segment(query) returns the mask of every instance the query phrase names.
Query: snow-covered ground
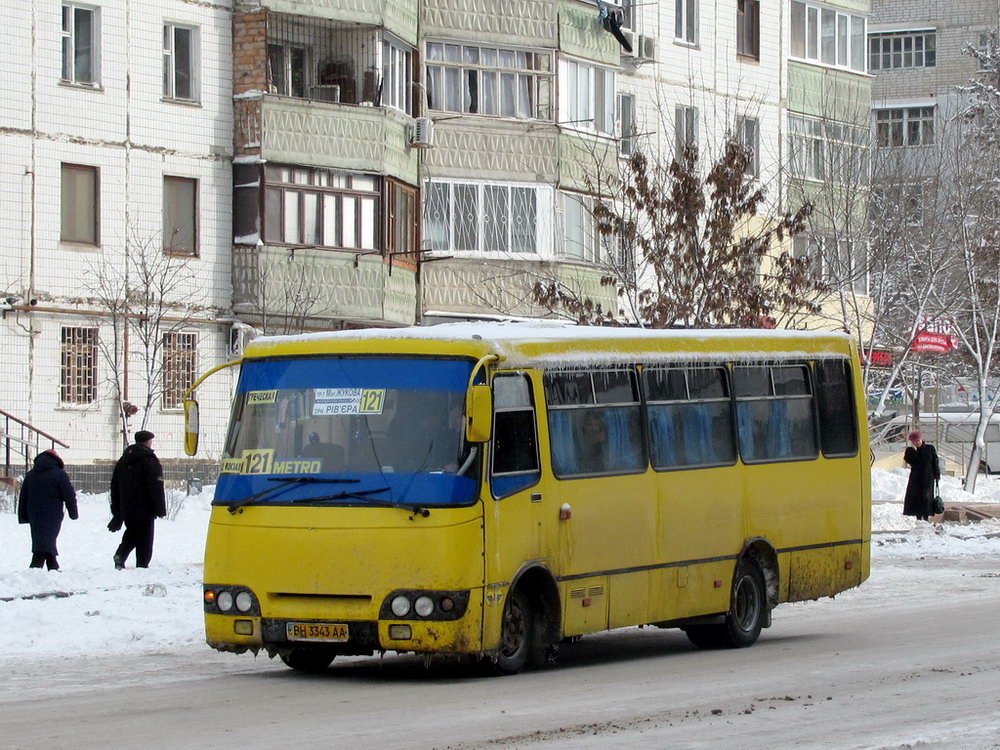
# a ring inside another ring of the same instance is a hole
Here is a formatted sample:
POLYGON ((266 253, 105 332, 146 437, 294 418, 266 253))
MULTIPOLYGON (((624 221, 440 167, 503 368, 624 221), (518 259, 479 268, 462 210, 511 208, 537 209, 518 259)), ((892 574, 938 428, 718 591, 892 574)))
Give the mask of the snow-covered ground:
MULTIPOLYGON (((153 561, 147 570, 137 570, 131 557, 126 570, 115 571, 111 558, 122 534, 107 532, 106 525, 110 517, 107 495, 80 495, 80 520, 65 519, 58 542, 62 571, 29 570, 30 542, 28 527, 18 525, 15 513, 0 513, 0 657, 0 661, 65 657, 97 657, 108 654, 178 653, 204 648, 201 590, 202 556, 213 488, 207 487, 202 495, 170 498, 173 505, 181 505, 174 519, 157 521, 153 561), (37 596, 55 592, 67 593, 71 596, 37 596)), ((865 587, 874 586, 888 590, 911 579, 910 563, 929 556, 963 559, 971 563, 976 558, 1000 560, 1000 519, 973 524, 928 524, 900 514, 907 475, 905 468, 888 472, 873 470, 873 531, 878 532, 873 547, 873 574, 865 587)), ((946 504, 1000 503, 1000 478, 980 477, 975 497, 962 491, 956 479, 944 478, 940 486, 946 504)), ((942 594, 926 579, 920 588, 921 597, 942 594)), ((850 606, 851 596, 838 597, 838 606, 850 606)))

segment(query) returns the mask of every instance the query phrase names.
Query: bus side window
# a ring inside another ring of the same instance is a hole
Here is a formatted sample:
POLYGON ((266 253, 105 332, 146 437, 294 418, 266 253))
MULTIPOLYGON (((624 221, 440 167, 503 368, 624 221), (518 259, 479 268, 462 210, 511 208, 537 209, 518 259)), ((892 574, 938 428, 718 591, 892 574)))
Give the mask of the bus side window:
POLYGON ((785 366, 737 366, 733 368, 734 393, 736 398, 737 426, 741 456, 748 463, 782 460, 814 458, 818 456, 816 441, 812 399, 809 387, 807 368, 803 365, 785 366))
POLYGON ((535 415, 529 379, 523 375, 498 375, 494 380, 494 420, 492 454, 491 488, 495 497, 500 498, 508 496, 536 484, 540 476, 535 415))
POLYGON ((855 455, 858 449, 857 426, 850 366, 848 360, 821 360, 816 362, 815 369, 821 445, 824 455, 841 457, 855 455))
POLYGON ((606 474, 638 473, 645 470, 646 462, 642 436, 638 389, 634 370, 619 369, 590 372, 567 372, 546 373, 544 381, 548 403, 548 421, 553 471, 560 478, 606 474))
POLYGON ((656 469, 688 468, 731 464, 735 462, 735 453, 729 395, 724 370, 718 367, 691 367, 693 368, 647 369, 644 374, 649 423, 652 461, 656 469))

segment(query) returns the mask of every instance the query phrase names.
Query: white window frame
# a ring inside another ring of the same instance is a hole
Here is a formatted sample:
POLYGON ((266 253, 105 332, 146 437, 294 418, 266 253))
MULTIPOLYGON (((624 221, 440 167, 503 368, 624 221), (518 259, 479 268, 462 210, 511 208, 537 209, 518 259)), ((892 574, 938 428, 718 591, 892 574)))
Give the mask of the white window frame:
POLYGON ((559 124, 571 129, 614 136, 616 132, 615 125, 617 76, 613 69, 568 57, 562 57, 559 63, 560 83, 559 124))
POLYGON ((393 108, 408 114, 412 111, 412 85, 413 81, 412 48, 390 34, 383 34, 381 44, 381 55, 380 66, 382 73, 381 105, 393 108))
POLYGON ((868 34, 868 65, 871 72, 913 68, 929 68, 936 67, 936 29, 921 29, 909 31, 875 32, 868 34))
POLYGON ((699 0, 675 0, 675 14, 674 33, 675 43, 697 47, 699 38, 699 0))
POLYGON ((200 98, 199 63, 200 56, 199 28, 192 25, 169 22, 164 22, 163 52, 163 98, 171 100, 186 102, 198 102, 200 98), (187 73, 189 82, 190 96, 182 96, 177 94, 177 73, 186 71, 178 71, 176 51, 177 36, 180 31, 190 34, 189 43, 189 63, 187 73))
POLYGON ((163 249, 165 253, 190 256, 197 256, 199 251, 199 181, 195 178, 177 175, 165 175, 163 177, 163 249), (176 246, 176 225, 190 220, 191 247, 176 246), (181 196, 171 189, 172 185, 184 185, 191 189, 191 203, 181 201, 181 196))
POLYGON ((737 138, 739 143, 750 152, 750 160, 747 165, 746 174, 751 177, 756 178, 760 177, 760 129, 758 117, 742 116, 737 116, 737 138))
POLYGON ((300 44, 293 44, 282 41, 268 41, 267 45, 268 67, 272 65, 271 48, 281 48, 282 82, 284 86, 280 87, 275 82, 274 70, 270 70, 269 85, 273 93, 284 96, 300 98, 306 98, 312 90, 313 76, 313 67, 311 63, 312 51, 308 46, 300 44), (293 51, 302 51, 302 93, 295 93, 293 89, 293 51))
POLYGON ((454 257, 471 257, 544 259, 553 257, 552 239, 553 211, 553 187, 545 184, 445 179, 434 179, 425 184, 423 196, 425 213, 423 223, 425 241, 430 250, 443 250, 454 257), (488 188, 507 188, 509 197, 511 189, 522 189, 533 190, 535 197, 535 223, 534 236, 535 252, 510 250, 513 243, 512 234, 515 223, 512 205, 508 197, 508 217, 506 223, 507 250, 485 250, 487 234, 485 223, 491 212, 484 209, 488 188), (457 188, 470 193, 471 188, 476 198, 475 210, 465 212, 466 217, 475 222, 475 226, 469 225, 468 232, 474 231, 476 248, 457 249, 456 236, 461 229, 455 219, 460 213, 457 188), (431 212, 438 209, 436 194, 443 185, 447 187, 444 221, 433 218, 431 212), (440 236, 436 227, 446 221, 447 226, 447 236, 440 236))
POLYGON ((637 135, 636 95, 623 93, 617 95, 617 108, 618 114, 617 131, 619 139, 619 155, 626 157, 630 156, 635 152, 637 135))
POLYGON ((847 12, 843 9, 805 0, 789 0, 789 31, 790 37, 789 58, 827 67, 866 73, 868 57, 867 34, 867 20, 865 16, 847 12))
POLYGON ((63 2, 61 6, 62 17, 60 30, 61 44, 61 82, 89 88, 100 88, 101 61, 100 8, 73 2, 63 2), (77 51, 76 19, 77 13, 90 13, 91 49, 91 67, 89 79, 77 78, 75 59, 77 51))
POLYGON ((876 143, 881 148, 910 148, 933 145, 935 141, 935 131, 936 105, 924 106, 890 106, 874 108, 874 114, 876 143), (896 125, 898 125, 899 140, 894 138, 894 134, 897 130, 896 125), (915 130, 916 138, 912 138, 915 130))
POLYGON ((675 151, 675 159, 680 160, 684 149, 688 144, 698 145, 699 121, 699 111, 697 107, 677 104, 675 108, 674 129, 675 151))
POLYGON ((554 88, 553 53, 549 50, 438 40, 429 40, 425 46, 424 70, 430 110, 480 116, 527 120, 552 121, 554 88), (472 102, 466 81, 473 76, 477 83, 477 102, 472 102), (505 101, 505 92, 512 92, 512 99, 505 101), (495 96, 486 96, 490 87, 495 91, 495 96))
POLYGON ((559 247, 559 254, 563 259, 595 264, 600 263, 604 256, 605 245, 599 236, 593 214, 593 197, 560 190, 559 197, 561 220, 559 224, 561 232, 559 247))
POLYGON ((867 153, 871 137, 870 129, 843 122, 790 114, 788 118, 789 174, 795 178, 841 184, 865 184, 870 165, 867 153), (845 170, 843 174, 836 174, 838 169, 845 170))

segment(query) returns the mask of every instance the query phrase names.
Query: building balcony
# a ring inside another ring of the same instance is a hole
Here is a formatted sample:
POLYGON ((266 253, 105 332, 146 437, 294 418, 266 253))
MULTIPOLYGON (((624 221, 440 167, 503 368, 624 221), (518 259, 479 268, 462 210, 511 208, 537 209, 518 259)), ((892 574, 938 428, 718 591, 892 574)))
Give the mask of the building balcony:
POLYGON ((343 324, 373 326, 413 325, 416 321, 416 274, 414 270, 389 264, 377 253, 358 253, 267 245, 251 246, 236 245, 233 251, 233 292, 234 308, 239 316, 256 325, 263 325, 268 332, 286 332, 319 327, 339 327, 343 324))
POLYGON ((551 317, 553 313, 536 303, 532 294, 532 287, 538 281, 558 281, 580 297, 590 299, 604 310, 618 314, 617 290, 614 285, 602 285, 601 280, 606 272, 592 265, 565 260, 531 260, 468 258, 443 258, 423 263, 421 270, 422 308, 424 312, 441 312, 459 315, 505 315, 531 317, 551 317))

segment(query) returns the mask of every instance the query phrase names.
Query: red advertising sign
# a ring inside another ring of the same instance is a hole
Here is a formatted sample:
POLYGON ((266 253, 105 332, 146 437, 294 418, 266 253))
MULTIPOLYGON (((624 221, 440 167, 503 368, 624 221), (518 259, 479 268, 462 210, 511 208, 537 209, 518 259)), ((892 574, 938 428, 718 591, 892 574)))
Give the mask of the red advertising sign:
POLYGON ((933 318, 929 316, 923 316, 921 329, 917 333, 911 346, 911 351, 945 354, 954 350, 959 346, 952 321, 947 318, 933 318))

